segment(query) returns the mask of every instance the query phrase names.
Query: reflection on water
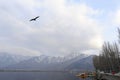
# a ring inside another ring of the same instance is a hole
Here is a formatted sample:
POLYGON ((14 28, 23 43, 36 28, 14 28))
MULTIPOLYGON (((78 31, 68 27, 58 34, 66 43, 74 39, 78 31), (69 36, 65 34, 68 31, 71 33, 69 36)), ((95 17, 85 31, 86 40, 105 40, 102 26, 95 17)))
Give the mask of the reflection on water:
MULTIPOLYGON (((78 78, 72 74, 68 73, 53 72, 41 72, 43 73, 39 72, 0 72, 0 80, 83 80, 78 78)), ((86 79, 89 80, 91 79, 86 79)))

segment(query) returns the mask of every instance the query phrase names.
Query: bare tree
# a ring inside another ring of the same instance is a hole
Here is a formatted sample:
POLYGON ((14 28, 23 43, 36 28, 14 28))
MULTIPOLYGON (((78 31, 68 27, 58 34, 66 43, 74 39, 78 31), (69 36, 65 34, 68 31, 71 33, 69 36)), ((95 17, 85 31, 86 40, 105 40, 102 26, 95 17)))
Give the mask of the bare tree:
POLYGON ((115 41, 113 44, 108 43, 110 42, 105 42, 102 47, 102 49, 99 55, 100 56, 95 56, 93 57, 93 61, 95 68, 103 71, 108 72, 112 71, 119 72, 120 70, 120 54, 119 50, 120 38, 120 30, 118 27, 118 39, 119 37, 118 41, 119 43, 118 45, 115 41))
POLYGON ((96 69, 98 69, 102 71, 108 72, 113 71, 118 72, 119 70, 119 52, 117 44, 115 43, 111 45, 108 41, 107 43, 103 43, 105 44, 103 45, 101 53, 100 52, 99 56, 96 56, 93 58, 93 62, 96 69))

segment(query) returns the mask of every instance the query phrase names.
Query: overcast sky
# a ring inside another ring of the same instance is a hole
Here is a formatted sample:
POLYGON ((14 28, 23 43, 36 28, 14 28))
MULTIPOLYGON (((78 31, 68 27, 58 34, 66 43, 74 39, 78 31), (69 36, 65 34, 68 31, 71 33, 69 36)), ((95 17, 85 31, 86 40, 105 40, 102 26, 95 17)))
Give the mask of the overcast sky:
POLYGON ((120 0, 9 0, 11 1, 5 0, 0 0, 0 48, 0 52, 6 52, 25 55, 42 55, 40 54, 60 56, 66 55, 72 52, 77 51, 89 53, 93 53, 100 50, 102 45, 104 41, 110 41, 112 42, 116 40, 117 42, 117 29, 120 25, 120 0), (33 22, 28 21, 32 18, 37 16, 41 16, 40 17, 37 21, 33 22))

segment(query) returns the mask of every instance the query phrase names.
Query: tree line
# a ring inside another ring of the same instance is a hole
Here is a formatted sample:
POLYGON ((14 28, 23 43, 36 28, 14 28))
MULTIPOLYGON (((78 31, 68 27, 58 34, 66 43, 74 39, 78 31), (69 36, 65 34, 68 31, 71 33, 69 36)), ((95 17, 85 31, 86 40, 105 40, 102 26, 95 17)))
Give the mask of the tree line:
POLYGON ((102 50, 101 50, 99 55, 97 56, 96 54, 93 58, 93 63, 96 70, 98 70, 106 72, 112 72, 113 71, 117 73, 118 72, 120 72, 120 53, 119 49, 120 39, 120 30, 118 27, 118 39, 119 37, 118 42, 119 43, 115 42, 111 44, 110 42, 105 42, 102 47, 102 50))

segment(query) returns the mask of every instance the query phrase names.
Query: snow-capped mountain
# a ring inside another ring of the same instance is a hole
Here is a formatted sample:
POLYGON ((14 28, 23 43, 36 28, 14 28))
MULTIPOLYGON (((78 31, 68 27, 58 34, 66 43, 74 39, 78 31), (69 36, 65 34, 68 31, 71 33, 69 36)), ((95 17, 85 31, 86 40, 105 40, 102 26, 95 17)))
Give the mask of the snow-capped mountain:
POLYGON ((60 57, 48 56, 44 55, 33 57, 26 61, 41 63, 49 64, 54 63, 61 63, 71 60, 73 61, 81 58, 87 57, 87 55, 83 54, 77 54, 73 53, 75 54, 71 54, 64 57, 60 57))
POLYGON ((58 70, 69 69, 73 69, 77 67, 75 66, 84 66, 82 65, 83 63, 86 67, 88 65, 89 67, 89 65, 88 62, 90 63, 92 65, 93 65, 92 62, 92 57, 91 57, 88 55, 80 53, 73 53, 63 57, 45 56, 47 55, 35 56, 27 56, 15 55, 7 53, 0 53, 0 66, 1 70, 2 68, 6 69, 4 68, 11 69, 33 69, 48 70, 58 70), (88 61, 87 63, 87 59, 88 61))
POLYGON ((78 60, 72 63, 64 69, 71 70, 81 70, 79 69, 91 71, 94 70, 93 62, 92 59, 94 55, 89 55, 91 56, 88 56, 84 58, 78 60))
POLYGON ((15 64, 20 62, 21 61, 26 60, 32 57, 28 56, 24 56, 20 55, 15 55, 8 53, 4 52, 0 52, 0 68, 5 67, 9 65, 15 64))
POLYGON ((25 60, 13 65, 8 66, 7 68, 12 69, 33 69, 48 70, 61 70, 66 69, 66 67, 70 66, 72 64, 85 58, 89 56, 86 56, 88 55, 82 54, 77 55, 79 54, 75 55, 77 54, 73 54, 63 57, 54 57, 42 55, 40 56, 33 57, 29 59, 25 60))
POLYGON ((26 61, 41 63, 49 64, 52 63, 58 63, 63 61, 63 58, 61 57, 54 57, 44 55, 38 56, 32 58, 26 61))

